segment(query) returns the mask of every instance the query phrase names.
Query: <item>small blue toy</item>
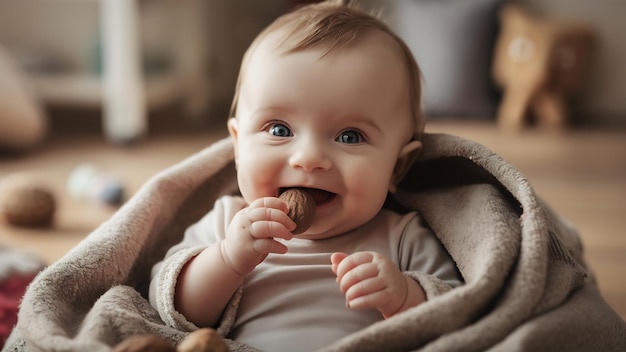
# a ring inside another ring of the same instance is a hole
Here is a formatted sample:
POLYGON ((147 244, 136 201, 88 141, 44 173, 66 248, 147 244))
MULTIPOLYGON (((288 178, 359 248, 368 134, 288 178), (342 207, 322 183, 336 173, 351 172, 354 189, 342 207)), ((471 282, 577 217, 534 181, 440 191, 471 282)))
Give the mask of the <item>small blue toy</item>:
POLYGON ((80 165, 73 169, 68 178, 67 183, 67 189, 71 196, 78 199, 88 199, 111 205, 119 205, 123 203, 125 199, 125 189, 123 183, 114 174, 102 172, 96 165, 86 163, 80 165))

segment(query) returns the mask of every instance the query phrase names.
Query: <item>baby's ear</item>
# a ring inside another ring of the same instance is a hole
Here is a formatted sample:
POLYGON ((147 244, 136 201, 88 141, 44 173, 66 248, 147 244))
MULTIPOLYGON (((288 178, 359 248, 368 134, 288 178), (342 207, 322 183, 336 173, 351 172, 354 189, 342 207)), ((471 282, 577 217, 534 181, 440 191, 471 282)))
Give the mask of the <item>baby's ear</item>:
POLYGON ((238 122, 236 118, 233 117, 228 119, 227 125, 229 133, 233 140, 233 144, 235 153, 235 162, 237 158, 237 148, 238 128, 238 122))
POLYGON ((236 140, 237 138, 238 121, 237 120, 235 117, 230 117, 227 123, 228 130, 230 134, 231 137, 236 140))
POLYGON ((389 191, 392 193, 395 193, 397 189, 397 185, 404 177, 412 165, 419 155, 421 151, 422 147, 422 143, 416 140, 412 140, 405 145, 401 150, 398 157, 391 180, 389 187, 389 191))

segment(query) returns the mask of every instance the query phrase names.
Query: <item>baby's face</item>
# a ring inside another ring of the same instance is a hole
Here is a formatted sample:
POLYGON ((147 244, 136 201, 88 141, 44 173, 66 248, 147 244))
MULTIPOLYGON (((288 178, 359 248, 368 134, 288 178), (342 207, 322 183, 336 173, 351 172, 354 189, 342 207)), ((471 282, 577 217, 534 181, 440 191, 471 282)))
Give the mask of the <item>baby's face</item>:
POLYGON ((396 161, 412 134, 411 116, 407 85, 407 74, 398 48, 390 38, 381 33, 371 33, 356 45, 334 51, 322 58, 320 49, 282 55, 276 48, 276 35, 271 35, 260 44, 250 61, 241 87, 237 116, 229 121, 230 131, 235 140, 239 187, 244 198, 249 202, 261 197, 276 196, 286 187, 306 187, 317 202, 316 218, 311 228, 299 237, 314 239, 328 238, 345 232, 368 221, 379 212, 385 200, 396 161))

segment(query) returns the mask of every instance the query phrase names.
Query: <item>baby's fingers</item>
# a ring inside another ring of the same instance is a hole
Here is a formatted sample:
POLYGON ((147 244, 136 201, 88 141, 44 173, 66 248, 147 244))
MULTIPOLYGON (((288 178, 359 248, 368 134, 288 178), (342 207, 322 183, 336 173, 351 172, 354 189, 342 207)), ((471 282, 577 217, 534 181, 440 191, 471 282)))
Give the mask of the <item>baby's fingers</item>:
POLYGON ((257 240, 253 243, 253 247, 256 252, 263 255, 266 255, 270 253, 277 253, 282 254, 287 253, 288 249, 285 245, 281 243, 270 238, 265 239, 261 239, 257 240))
POLYGON ((345 257, 337 266, 336 273, 338 282, 342 280, 345 274, 352 270, 360 265, 367 263, 371 263, 374 257, 374 253, 370 252, 356 252, 345 257))
POLYGON ((348 256, 348 254, 341 252, 336 252, 331 255, 331 268, 334 274, 336 275, 337 273, 337 269, 339 265, 340 262, 348 256))
POLYGON ((282 209, 266 208, 260 207, 262 208, 252 208, 248 210, 248 218, 251 224, 250 232, 253 237, 260 238, 278 237, 286 239, 290 239, 292 237, 290 231, 295 228, 295 224, 282 209))
POLYGON ((270 208, 280 210, 285 213, 287 213, 289 209, 286 203, 278 198, 274 197, 265 197, 254 200, 249 206, 250 209, 261 208, 270 208))
POLYGON ((250 231, 251 236, 257 239, 261 239, 282 238, 288 240, 292 238, 293 236, 286 226, 280 223, 273 221, 254 221, 250 226, 250 231))
POLYGON ((384 289, 384 288, 372 282, 372 286, 365 288, 370 284, 364 284, 361 288, 354 286, 353 292, 348 292, 353 297, 349 298, 347 293, 346 298, 347 306, 354 309, 375 308, 386 306, 391 303, 390 295, 384 289))
POLYGON ((369 262, 357 266, 340 277, 338 275, 338 280, 341 292, 345 294, 348 299, 348 291, 356 287, 368 294, 372 284, 370 282, 373 278, 377 278, 380 272, 378 266, 374 263, 369 262))
POLYGON ((251 221, 256 221, 267 220, 274 221, 282 223, 288 223, 292 222, 286 212, 281 209, 278 209, 270 207, 258 207, 254 208, 250 207, 248 210, 248 215, 251 221))

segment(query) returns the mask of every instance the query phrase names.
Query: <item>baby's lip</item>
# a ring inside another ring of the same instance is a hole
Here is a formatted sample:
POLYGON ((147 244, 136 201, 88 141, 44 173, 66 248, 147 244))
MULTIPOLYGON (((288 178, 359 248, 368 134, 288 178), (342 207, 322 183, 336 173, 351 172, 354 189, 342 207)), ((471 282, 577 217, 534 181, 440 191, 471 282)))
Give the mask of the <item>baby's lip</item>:
POLYGON ((300 190, 304 191, 311 195, 315 202, 317 206, 325 204, 333 200, 336 196, 336 194, 328 191, 316 188, 302 187, 287 187, 279 189, 279 194, 282 194, 286 190, 290 188, 296 188, 300 190))

